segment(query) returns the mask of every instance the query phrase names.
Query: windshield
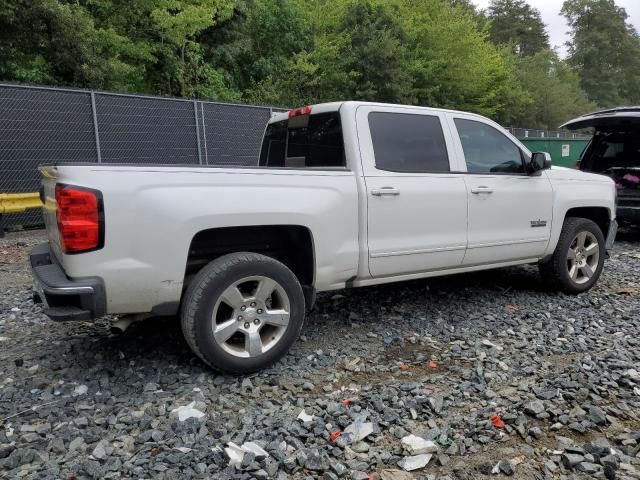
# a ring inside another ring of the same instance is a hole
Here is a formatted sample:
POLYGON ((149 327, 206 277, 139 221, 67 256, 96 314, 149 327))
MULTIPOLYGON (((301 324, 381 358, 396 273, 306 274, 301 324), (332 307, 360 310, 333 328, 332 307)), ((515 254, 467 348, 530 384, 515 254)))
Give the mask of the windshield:
POLYGON ((266 130, 260 155, 259 166, 300 168, 309 167, 345 167, 344 145, 339 112, 330 112, 311 115, 301 121, 299 117, 269 124, 266 130))

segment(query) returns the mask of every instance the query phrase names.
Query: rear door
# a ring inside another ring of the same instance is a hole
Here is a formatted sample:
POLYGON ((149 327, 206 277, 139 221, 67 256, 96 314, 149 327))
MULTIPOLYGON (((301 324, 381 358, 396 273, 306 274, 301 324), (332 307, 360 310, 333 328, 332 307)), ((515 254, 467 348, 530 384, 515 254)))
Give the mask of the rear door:
POLYGON ((456 267, 461 264, 466 247, 467 195, 463 176, 452 172, 458 168, 451 153, 454 148, 444 115, 438 111, 400 107, 367 105, 358 107, 356 117, 362 164, 367 194, 368 245, 370 274, 375 277, 394 276, 456 267))
POLYGON ((469 266, 538 258, 545 252, 550 235, 552 215, 553 195, 551 184, 545 172, 533 177, 525 173, 525 159, 528 154, 510 137, 496 125, 479 117, 460 113, 448 114, 458 153, 465 161, 464 181, 468 195, 468 244, 463 264, 469 266))

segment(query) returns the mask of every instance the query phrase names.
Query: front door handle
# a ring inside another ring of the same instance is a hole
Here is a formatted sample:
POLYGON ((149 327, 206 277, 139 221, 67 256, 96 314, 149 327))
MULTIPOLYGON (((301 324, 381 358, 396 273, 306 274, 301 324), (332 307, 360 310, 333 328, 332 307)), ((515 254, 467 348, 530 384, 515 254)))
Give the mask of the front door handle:
POLYGON ((371 194, 374 196, 397 196, 401 193, 400 192, 397 188, 393 187, 381 187, 383 188, 371 190, 371 194))
POLYGON ((471 188, 471 193, 476 194, 489 194, 493 193, 493 189, 489 187, 485 186, 477 186, 479 187, 475 187, 471 188))

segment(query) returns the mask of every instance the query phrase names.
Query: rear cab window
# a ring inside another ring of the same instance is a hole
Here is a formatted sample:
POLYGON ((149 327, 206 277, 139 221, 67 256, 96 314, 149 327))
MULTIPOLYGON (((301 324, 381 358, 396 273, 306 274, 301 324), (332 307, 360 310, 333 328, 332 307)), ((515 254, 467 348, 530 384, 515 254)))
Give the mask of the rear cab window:
POLYGON ((268 124, 261 149, 259 164, 262 167, 294 168, 342 168, 346 167, 344 144, 340 115, 338 111, 303 115, 268 124))

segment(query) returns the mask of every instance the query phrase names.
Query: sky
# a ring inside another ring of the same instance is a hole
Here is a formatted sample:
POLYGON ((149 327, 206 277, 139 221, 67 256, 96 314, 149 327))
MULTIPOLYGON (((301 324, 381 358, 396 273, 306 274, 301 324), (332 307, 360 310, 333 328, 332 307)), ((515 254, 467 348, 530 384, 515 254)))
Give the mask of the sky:
MULTIPOLYGON (((552 47, 558 47, 558 53, 564 57, 566 53, 566 49, 564 44, 568 39, 567 33, 568 27, 563 16, 560 15, 560 10, 563 4, 563 0, 527 0, 527 3, 540 11, 543 19, 547 26, 547 30, 550 36, 550 42, 552 47)), ((616 0, 617 5, 624 8, 629 16, 628 21, 640 32, 640 0, 616 0)), ((491 0, 472 0, 475 4, 481 8, 486 8, 491 0)))

